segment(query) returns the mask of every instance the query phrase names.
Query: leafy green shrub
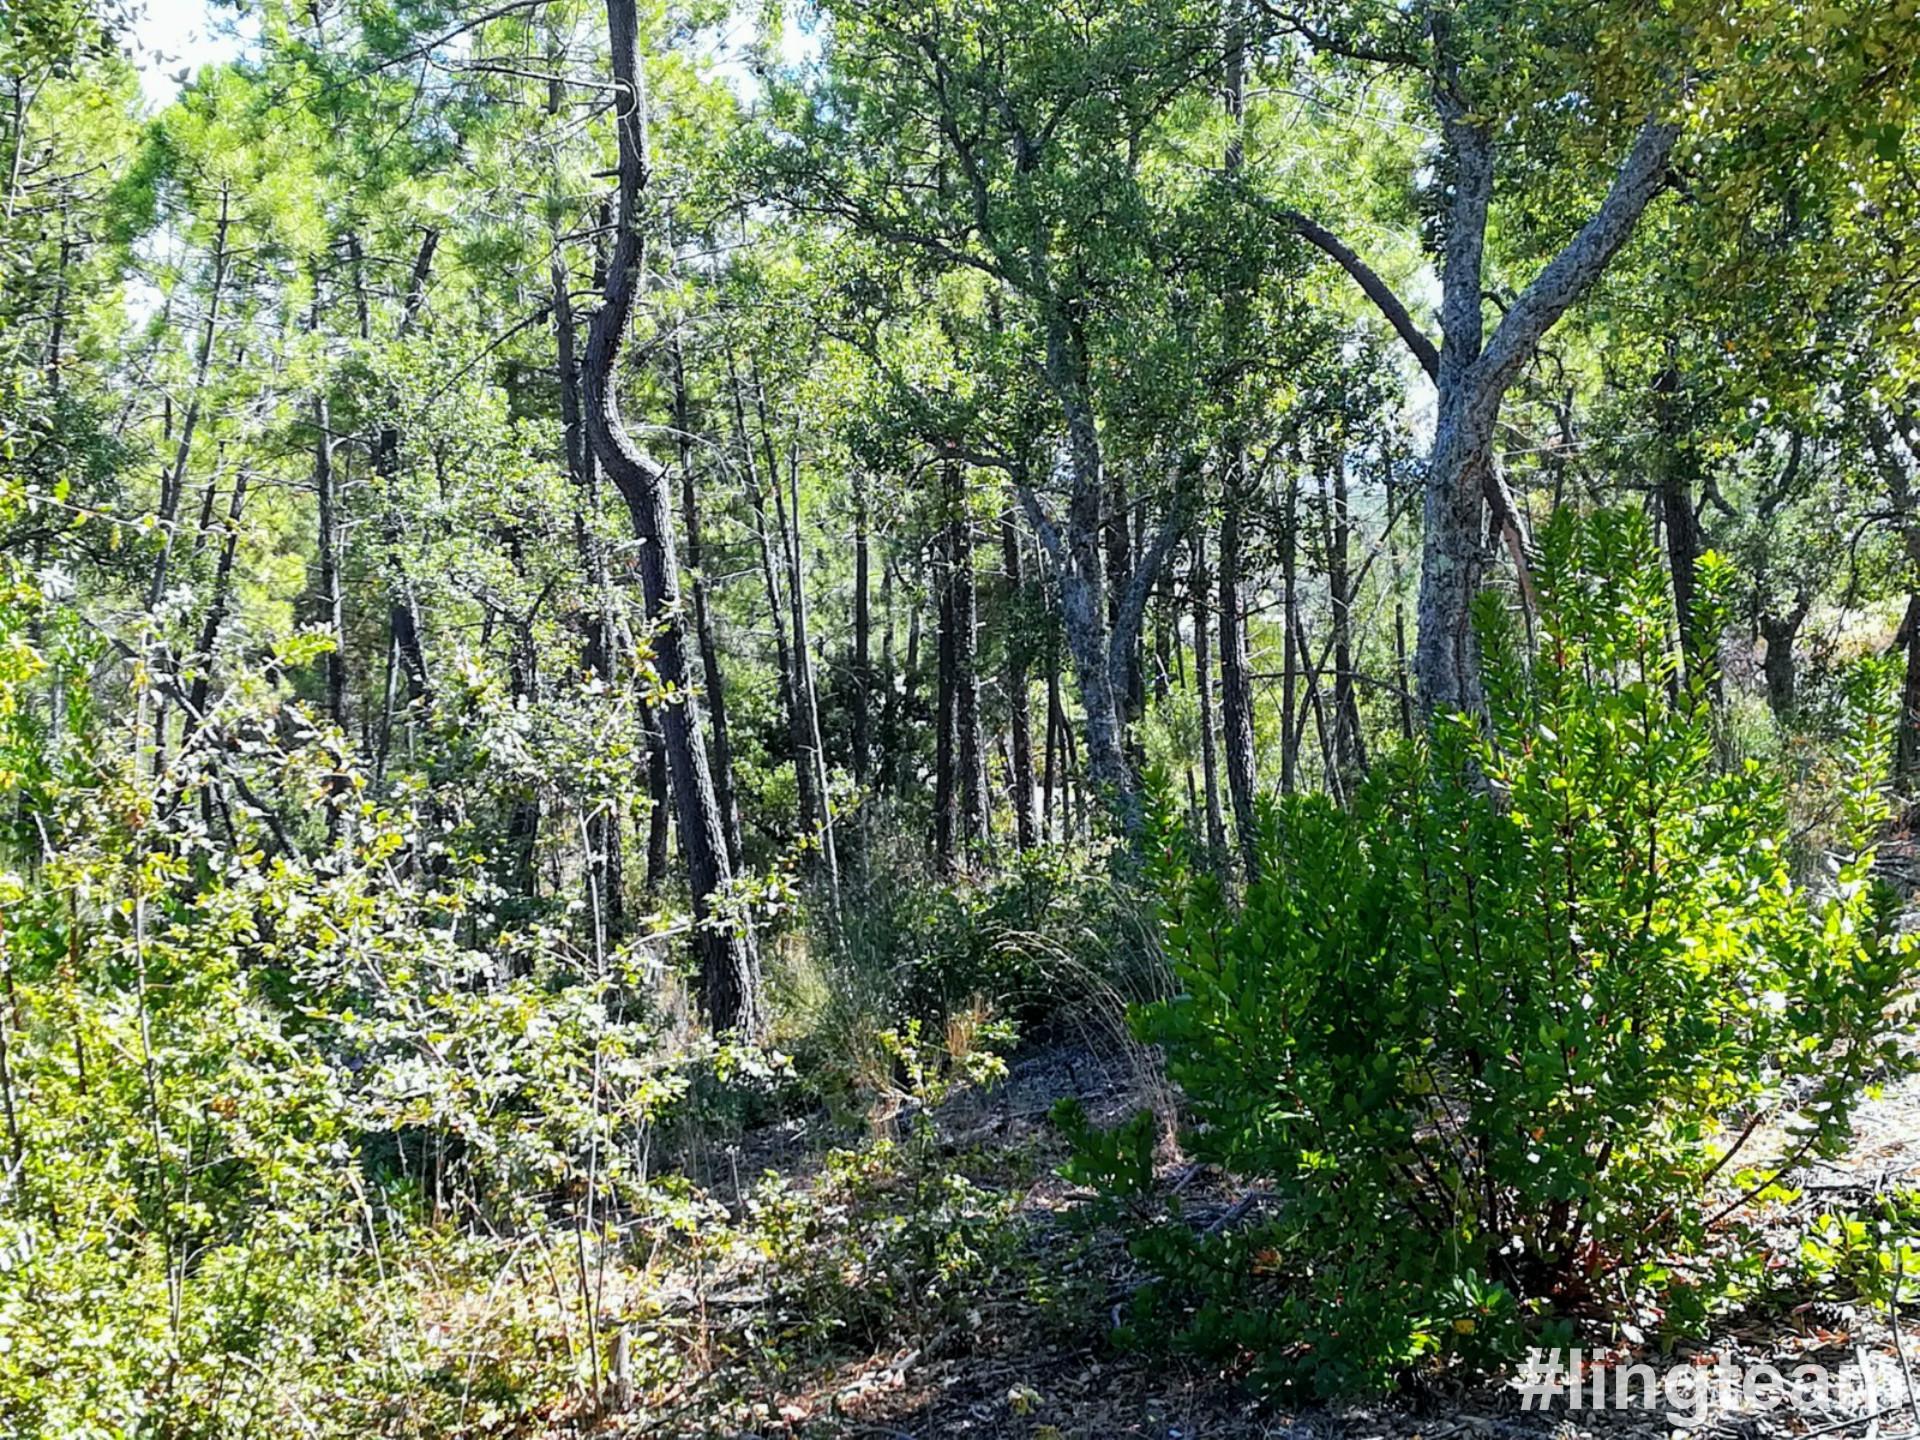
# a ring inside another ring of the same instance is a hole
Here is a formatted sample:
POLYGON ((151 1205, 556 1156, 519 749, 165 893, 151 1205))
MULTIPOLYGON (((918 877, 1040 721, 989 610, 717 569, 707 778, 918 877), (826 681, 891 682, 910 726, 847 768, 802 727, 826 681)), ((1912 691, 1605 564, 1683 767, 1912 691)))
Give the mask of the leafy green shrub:
MULTIPOLYGON (((1269 1190, 1252 1223, 1198 1236, 1176 1222, 1139 1238, 1134 1251, 1163 1282, 1139 1293, 1135 1321, 1206 1349, 1252 1352, 1270 1380, 1338 1391, 1379 1386, 1426 1355, 1489 1362, 1523 1341, 1521 1319, 1576 1311, 1622 1289, 1658 1303, 1672 1255, 1708 1256, 1729 1219, 1710 1199, 1716 1181, 1737 1200, 1806 1156, 1830 1152, 1846 1138, 1851 1101, 1876 1075, 1902 1063, 1890 1016, 1911 973, 1910 953, 1860 847, 1810 889, 1790 875, 1780 786, 1756 765, 1716 768, 1710 715, 1711 657, 1670 654, 1671 617, 1651 536, 1638 515, 1606 512, 1577 525, 1561 517, 1543 538, 1539 643, 1528 657, 1497 609, 1481 612, 1492 716, 1485 729, 1457 720, 1381 765, 1346 812, 1319 796, 1289 799, 1265 815, 1258 876, 1236 906, 1162 804, 1151 847, 1178 995, 1137 1014, 1188 1099, 1192 1152, 1269 1190), (1797 1112, 1780 1153, 1754 1167, 1759 1119, 1783 1103, 1797 1112)), ((1866 722, 1847 808, 1860 844, 1884 812, 1870 776, 1880 737, 1866 722)), ((1672 1286, 1670 1306, 1732 1284, 1757 1261, 1725 1261, 1672 1286)), ((1704 564, 1700 604, 1717 606, 1721 574, 1704 564)))
POLYGON ((1864 1300, 1879 1306, 1896 1308, 1920 1281, 1920 1188, 1909 1187, 1877 1195, 1857 1211, 1829 1211, 1813 1218, 1801 1240, 1799 1258, 1802 1275, 1839 1300, 1864 1300))
MULTIPOLYGON (((958 1051, 931 1039, 916 1021, 878 1038, 902 1076, 890 1134, 827 1155, 823 1173, 806 1189, 771 1173, 751 1197, 743 1236, 764 1262, 775 1324, 787 1343, 815 1347, 848 1340, 863 1348, 904 1332, 924 1342, 937 1330, 959 1324, 981 1291, 1014 1264, 1018 1249, 1011 1195, 972 1182, 942 1144, 933 1115, 961 1086, 991 1086, 1007 1074, 1002 1057, 984 1045, 958 1051)), ((990 1045, 1011 1041, 1004 1029, 973 1037, 990 1045)))

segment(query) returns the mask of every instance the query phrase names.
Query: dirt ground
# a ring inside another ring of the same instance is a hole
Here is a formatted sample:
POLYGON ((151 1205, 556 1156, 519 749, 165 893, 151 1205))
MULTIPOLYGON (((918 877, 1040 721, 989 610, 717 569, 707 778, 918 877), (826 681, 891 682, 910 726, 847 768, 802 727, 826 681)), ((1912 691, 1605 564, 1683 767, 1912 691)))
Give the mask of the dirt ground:
MULTIPOLYGON (((1570 1407, 1564 1397, 1530 1410, 1512 1381, 1458 1386, 1432 1382, 1392 1400, 1283 1410, 1261 1404, 1218 1369, 1127 1352, 1110 1342, 1111 1318, 1091 1312, 1077 1328, 1039 1322, 1015 1296, 980 1308, 966 1334, 931 1346, 884 1350, 828 1373, 807 1374, 747 1423, 712 1433, 786 1440, 860 1436, 889 1440, 1183 1440, 1285 1437, 1289 1440, 1589 1440, 1689 1433, 1750 1440, 1831 1435, 1836 1440, 1891 1440, 1920 1435, 1902 1355, 1886 1316, 1817 1301, 1727 1319, 1710 1341, 1669 1355, 1612 1353, 1607 1365, 1645 1361, 1656 1368, 1773 1365, 1788 1375, 1798 1365, 1819 1364, 1835 1377, 1819 1404, 1715 1402, 1699 1409, 1570 1407)), ((1037 1267, 1096 1267, 1078 1278, 1082 1294, 1103 1295, 1114 1316, 1137 1278, 1121 1243, 1086 1245, 1066 1219, 1080 1196, 1054 1173, 1062 1148, 1047 1116, 1057 1098, 1075 1095, 1097 1121, 1119 1119, 1152 1099, 1127 1058, 1068 1043, 1016 1057, 1003 1084, 951 1100, 937 1120, 954 1154, 1022 1156, 1007 1178, 1025 1246, 1037 1267)), ((1920 1076, 1862 1104, 1854 1144, 1844 1160, 1816 1163, 1804 1176, 1800 1200, 1763 1217, 1784 1245, 1803 1215, 1867 1200, 1881 1187, 1920 1184, 1920 1076)), ((1170 1157, 1160 1176, 1162 1187, 1179 1187, 1185 1214, 1199 1224, 1244 1213, 1245 1192, 1228 1179, 1170 1157)), ((747 1171, 774 1161, 783 1172, 805 1173, 821 1138, 790 1126, 777 1137, 749 1137, 747 1171)), ((1920 1277, 1915 1277, 1911 1315, 1903 1315, 1905 1360, 1920 1368, 1920 1277)), ((672 1425, 642 1412, 625 1418, 614 1432, 623 1437, 672 1433, 672 1425)))

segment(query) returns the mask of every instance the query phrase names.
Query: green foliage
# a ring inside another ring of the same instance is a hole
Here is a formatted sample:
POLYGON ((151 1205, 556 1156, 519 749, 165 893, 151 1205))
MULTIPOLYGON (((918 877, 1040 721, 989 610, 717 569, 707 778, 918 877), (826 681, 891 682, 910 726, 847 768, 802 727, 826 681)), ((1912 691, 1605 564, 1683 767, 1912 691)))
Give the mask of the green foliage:
MULTIPOLYGON (((1138 1016, 1189 1101, 1193 1153, 1272 1188, 1256 1224, 1201 1238, 1174 1224, 1134 1242, 1166 1284, 1141 1296, 1136 1318, 1183 1332, 1188 1344, 1250 1350, 1269 1378, 1336 1390, 1383 1385, 1402 1367, 1439 1353, 1482 1361, 1517 1346, 1516 1318, 1574 1310, 1618 1288, 1658 1301, 1673 1255, 1708 1261, 1705 1295, 1739 1277, 1719 1260, 1713 1181, 1757 1192, 1775 1172, 1843 1143, 1853 1100, 1872 1079, 1904 1066, 1894 1018, 1913 965, 1863 843, 1885 809, 1864 777, 1846 798, 1857 844, 1815 889, 1793 882, 1779 784, 1753 763, 1717 768, 1710 715, 1711 656, 1670 652, 1668 603, 1646 522, 1635 514, 1602 511, 1580 524, 1562 513, 1542 538, 1540 639, 1529 655, 1492 606, 1482 608, 1494 713, 1485 734, 1459 725, 1382 765, 1348 812, 1317 796, 1286 801, 1266 816, 1259 877, 1235 906, 1162 805, 1152 853, 1179 995, 1138 1016), (1762 1116, 1783 1104, 1793 1115, 1783 1153, 1763 1161, 1743 1150, 1762 1116)), ((1708 604, 1724 587, 1723 564, 1710 558, 1699 577, 1708 604)), ((1857 735, 1864 754, 1879 741, 1870 722, 1857 735)))
POLYGON ((0 1285, 0 1430, 77 1437, 475 1434, 593 1388, 603 1275, 624 1265, 621 1225, 668 1237, 691 1215, 682 1184, 656 1176, 650 1151, 700 1077, 734 1074, 759 1062, 682 1033, 657 1009, 658 955, 641 940, 596 963, 560 930, 499 925, 487 857, 448 855, 424 865, 410 814, 373 801, 366 776, 341 767, 333 733, 287 705, 283 679, 242 671, 209 721, 227 743, 198 748, 161 773, 90 706, 81 675, 96 658, 10 564, 0 618, 0 790, 8 817, 0 895, 0 1285), (252 800, 209 826, 176 787, 207 766, 252 800), (336 838, 311 860, 286 845, 297 800, 334 809, 336 838), (556 1275, 552 1288, 498 1296, 540 1254, 556 1275), (48 693, 69 701, 51 725, 42 702, 48 693))
POLYGON ((1050 1116, 1073 1150, 1062 1170, 1063 1176, 1077 1183, 1093 1187, 1104 1196, 1131 1200, 1151 1193, 1158 1131, 1151 1111, 1139 1111, 1117 1126, 1104 1129, 1091 1124, 1080 1101, 1070 1096, 1055 1103, 1050 1116))
MULTIPOLYGON (((804 1195, 775 1175, 758 1188, 748 1212, 747 1238, 774 1267, 769 1278, 785 1314, 813 1344, 853 1341, 864 1348, 901 1332, 924 1341, 938 1329, 962 1319, 973 1296, 1014 1263, 1018 1249, 1008 1196, 973 1183, 942 1149, 932 1113, 963 1085, 989 1086, 1005 1076, 1005 1062, 990 1048, 955 1048, 929 1040, 916 1020, 879 1038, 902 1078, 891 1096, 895 1110, 883 1122, 891 1129, 905 1116, 905 1133, 828 1155, 824 1176, 804 1195)), ((1011 1035, 973 1037, 1005 1043, 1011 1035)))
POLYGON ((1109 873, 1100 854, 1053 848, 1017 853, 998 867, 949 878, 930 876, 920 855, 872 854, 866 877, 847 888, 841 920, 827 935, 811 934, 804 956, 776 969, 771 981, 784 1015, 778 1034, 814 1087, 835 1104, 872 1095, 898 1066, 882 1040, 882 1032, 917 1025, 934 1034, 951 1026, 1004 1021, 1028 1038, 1061 1030, 1107 1041, 1124 1038, 1126 1003, 1158 993, 1146 912, 1128 888, 1109 873))
POLYGON ((1801 1274, 1838 1301, 1860 1301, 1895 1310, 1913 1292, 1908 1288, 1920 1275, 1920 1190, 1908 1188, 1875 1195, 1857 1210, 1830 1212, 1816 1216, 1801 1239, 1798 1259, 1801 1274))

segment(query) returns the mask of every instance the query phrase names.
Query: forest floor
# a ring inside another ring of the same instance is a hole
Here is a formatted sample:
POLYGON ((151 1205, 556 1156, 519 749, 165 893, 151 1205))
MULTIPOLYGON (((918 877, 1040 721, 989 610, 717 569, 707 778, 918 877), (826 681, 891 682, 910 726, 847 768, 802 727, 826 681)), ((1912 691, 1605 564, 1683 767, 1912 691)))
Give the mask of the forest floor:
MULTIPOLYGON (((1141 1278, 1117 1232, 1090 1234, 1074 1215, 1088 1195, 1054 1173, 1066 1149, 1048 1114, 1057 1099, 1076 1097, 1096 1122, 1113 1123, 1150 1102, 1142 1071, 1128 1059, 1075 1043, 1035 1047, 1015 1057, 1000 1085, 956 1095, 935 1114, 942 1151, 962 1174, 1002 1198, 1028 1262, 1022 1274, 974 1301, 964 1323, 932 1335, 902 1332, 838 1363, 794 1367, 748 1415, 679 1424, 671 1412, 640 1410, 593 1433, 605 1440, 687 1434, 793 1440, 846 1436, 894 1440, 1184 1440, 1271 1437, 1305 1440, 1629 1440, 1687 1432, 1748 1440, 1826 1436, 1839 1440, 1892 1440, 1920 1434, 1906 1364, 1920 1365, 1920 1313, 1903 1316, 1904 1357, 1886 1313, 1801 1296, 1725 1319, 1703 1343, 1683 1344, 1668 1354, 1612 1351, 1604 1363, 1697 1367, 1820 1364, 1837 1378, 1821 1408, 1713 1404, 1684 1416, 1653 1408, 1568 1408, 1565 1397, 1529 1410, 1514 1383, 1428 1381, 1390 1400, 1285 1409, 1259 1401, 1218 1367, 1122 1350, 1110 1338, 1122 1305, 1141 1278), (1053 1304, 1035 1303, 1035 1274, 1057 1280, 1053 1304)), ((1761 1216, 1786 1260, 1811 1214, 1865 1204, 1884 1187, 1920 1184, 1920 1077, 1911 1077, 1862 1104, 1850 1153, 1805 1174, 1799 1200, 1761 1216)), ((818 1118, 747 1136, 734 1172, 747 1175, 771 1168, 804 1190, 829 1147, 853 1138, 818 1118)), ((1184 1219, 1199 1228, 1239 1223, 1259 1196, 1209 1168, 1181 1164, 1176 1157, 1160 1168, 1161 1191, 1179 1190, 1184 1219)))

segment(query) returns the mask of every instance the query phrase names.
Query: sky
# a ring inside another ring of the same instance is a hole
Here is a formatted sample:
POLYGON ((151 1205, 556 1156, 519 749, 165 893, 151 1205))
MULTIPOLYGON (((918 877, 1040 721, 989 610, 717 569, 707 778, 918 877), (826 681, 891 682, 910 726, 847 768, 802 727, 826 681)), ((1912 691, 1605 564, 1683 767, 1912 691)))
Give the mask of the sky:
MULTIPOLYGON (((133 50, 149 105, 157 109, 172 101, 187 78, 201 67, 235 58, 258 34, 257 19, 236 20, 230 6, 209 4, 207 0, 146 0, 133 28, 133 50)), ((726 28, 714 46, 715 72, 743 92, 756 84, 745 62, 729 53, 752 29, 742 21, 726 28)), ((815 35, 790 20, 781 37, 781 60, 791 65, 816 58, 820 49, 815 35)))
POLYGON ((257 20, 236 21, 230 8, 210 6, 206 0, 144 0, 144 7, 133 28, 133 51, 148 102, 157 109, 173 99, 185 79, 200 67, 235 58, 257 31, 257 20))

